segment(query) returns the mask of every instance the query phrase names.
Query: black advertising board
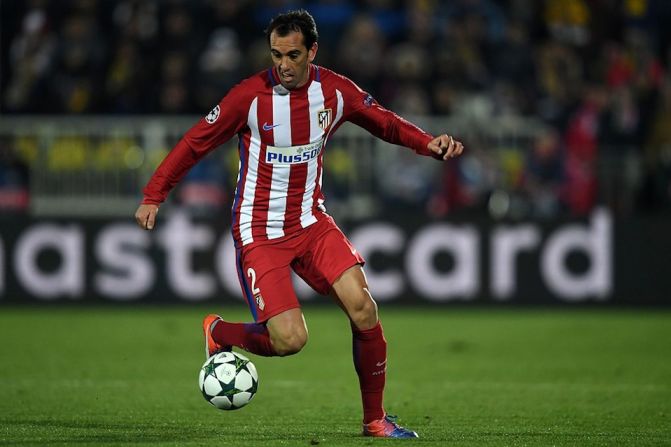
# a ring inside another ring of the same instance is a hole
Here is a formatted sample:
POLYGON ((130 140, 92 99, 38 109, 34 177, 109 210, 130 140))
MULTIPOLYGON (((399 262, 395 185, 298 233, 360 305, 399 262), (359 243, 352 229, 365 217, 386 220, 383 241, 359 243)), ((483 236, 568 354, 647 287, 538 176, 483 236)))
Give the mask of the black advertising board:
MULTIPOLYGON (((671 303, 671 237, 664 219, 615 220, 607 209, 598 209, 584 219, 543 222, 528 221, 496 222, 484 219, 429 221, 418 216, 397 218, 389 215, 384 220, 347 222, 343 228, 367 262, 366 271, 373 296, 380 302, 446 305, 454 303, 517 305, 648 305, 665 306, 671 303)), ((47 303, 188 303, 210 301, 243 302, 235 266, 235 250, 227 223, 193 219, 187 214, 176 210, 162 215, 155 232, 141 231, 131 220, 79 219, 32 219, 25 217, 3 217, 0 221, 0 304, 47 303)), ((297 293, 304 302, 321 302, 308 286, 296 280, 297 293)))

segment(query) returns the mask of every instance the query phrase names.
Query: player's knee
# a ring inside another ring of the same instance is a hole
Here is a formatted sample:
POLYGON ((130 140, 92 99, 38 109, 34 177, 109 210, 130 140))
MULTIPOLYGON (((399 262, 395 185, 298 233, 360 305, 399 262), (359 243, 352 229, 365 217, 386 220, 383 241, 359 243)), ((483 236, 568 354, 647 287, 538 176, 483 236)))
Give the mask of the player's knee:
POLYGON ((351 311, 350 318, 356 327, 363 330, 374 327, 377 323, 378 319, 377 304, 367 292, 361 299, 357 301, 351 311))
POLYGON ((289 333, 280 335, 271 339, 272 344, 275 351, 279 356, 286 356, 295 354, 301 351, 307 342, 307 332, 303 331, 296 331, 289 333))

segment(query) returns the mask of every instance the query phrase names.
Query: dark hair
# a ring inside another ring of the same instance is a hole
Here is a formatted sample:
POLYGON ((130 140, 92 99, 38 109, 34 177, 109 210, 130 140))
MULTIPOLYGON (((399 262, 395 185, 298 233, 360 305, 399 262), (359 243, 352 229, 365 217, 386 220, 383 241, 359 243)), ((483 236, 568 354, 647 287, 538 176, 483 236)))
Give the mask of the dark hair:
POLYGON ((318 39, 318 34, 316 24, 310 13, 303 9, 299 9, 280 14, 271 20, 265 32, 269 43, 271 34, 274 30, 281 37, 287 36, 291 32, 302 32, 305 47, 309 50, 318 39))

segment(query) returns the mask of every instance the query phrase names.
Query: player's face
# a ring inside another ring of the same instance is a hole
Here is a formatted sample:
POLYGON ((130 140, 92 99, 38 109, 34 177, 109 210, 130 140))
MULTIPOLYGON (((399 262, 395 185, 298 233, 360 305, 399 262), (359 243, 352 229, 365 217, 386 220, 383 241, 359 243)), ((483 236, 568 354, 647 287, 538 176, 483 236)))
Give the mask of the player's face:
POLYGON ((300 87, 306 83, 308 79, 309 71, 308 66, 314 60, 317 50, 317 43, 314 43, 310 49, 306 48, 302 32, 291 32, 285 36, 278 36, 274 30, 270 36, 270 47, 272 59, 281 83, 285 88, 290 89, 300 87))

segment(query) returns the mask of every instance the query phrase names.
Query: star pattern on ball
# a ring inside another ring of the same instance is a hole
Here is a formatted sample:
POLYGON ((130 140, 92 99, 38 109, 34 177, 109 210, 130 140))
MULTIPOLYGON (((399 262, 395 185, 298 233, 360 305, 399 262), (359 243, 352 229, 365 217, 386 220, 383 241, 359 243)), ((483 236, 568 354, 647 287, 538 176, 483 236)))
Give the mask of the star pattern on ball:
POLYGON ((203 368, 205 372, 205 376, 212 376, 216 377, 215 369, 221 363, 209 362, 208 362, 203 368))
POLYGON ((236 374, 242 370, 249 361, 250 360, 245 360, 240 358, 236 356, 235 358, 235 362, 236 374))

